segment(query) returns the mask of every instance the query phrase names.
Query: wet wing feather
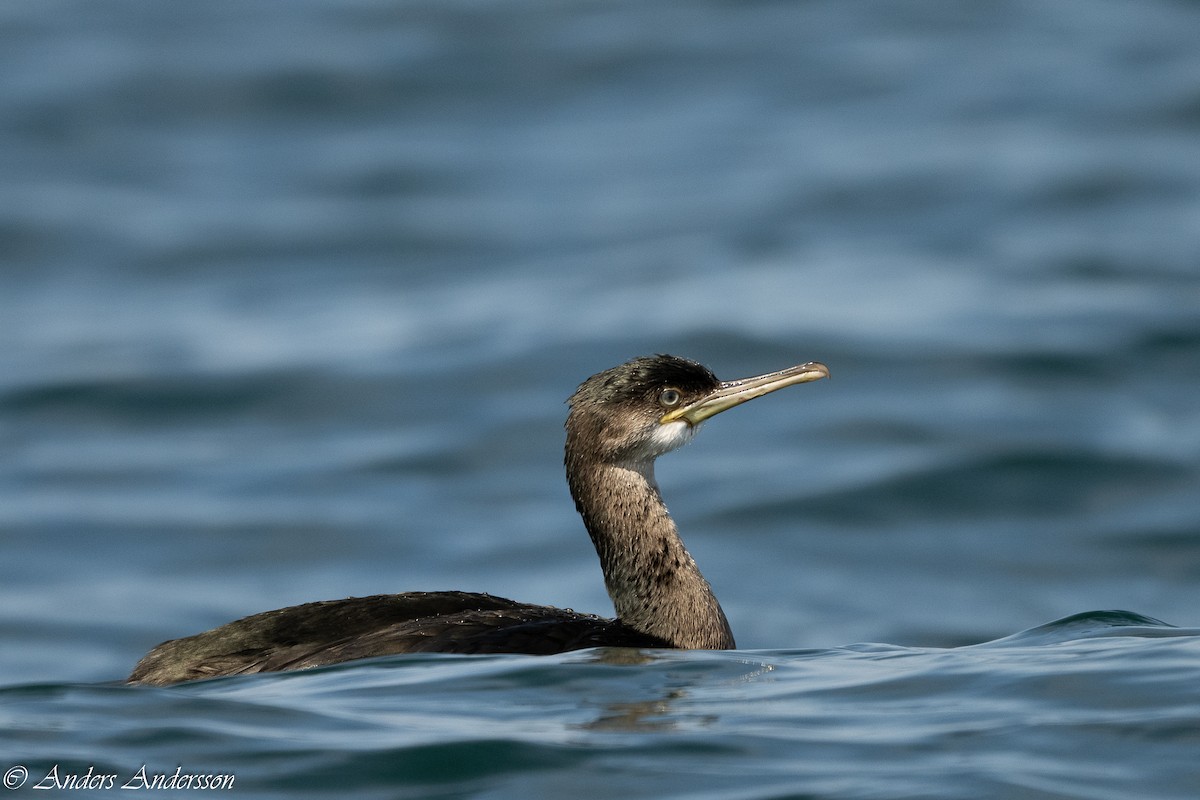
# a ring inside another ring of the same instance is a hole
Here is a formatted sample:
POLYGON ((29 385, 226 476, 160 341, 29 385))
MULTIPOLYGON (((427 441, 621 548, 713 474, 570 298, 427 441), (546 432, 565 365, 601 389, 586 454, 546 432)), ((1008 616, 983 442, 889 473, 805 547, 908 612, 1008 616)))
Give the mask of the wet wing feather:
POLYGON ((397 594, 310 603, 253 615, 197 635, 164 642, 153 649, 136 665, 129 682, 161 685, 226 675, 308 668, 351 660, 409 652, 550 654, 597 646, 666 647, 666 642, 630 629, 618 621, 551 607, 523 604, 486 594, 463 592, 434 592, 397 594))

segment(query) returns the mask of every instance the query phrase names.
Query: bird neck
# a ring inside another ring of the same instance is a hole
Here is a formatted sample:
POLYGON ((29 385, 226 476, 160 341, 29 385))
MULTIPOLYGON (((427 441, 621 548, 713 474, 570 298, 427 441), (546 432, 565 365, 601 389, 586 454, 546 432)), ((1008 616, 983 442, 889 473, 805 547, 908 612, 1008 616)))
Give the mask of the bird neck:
POLYGON ((607 588, 619 619, 626 625, 685 649, 733 649, 735 645, 729 623, 711 588, 684 545, 662 499, 653 474, 653 461, 625 464, 584 461, 567 452, 568 479, 573 497, 599 556, 607 588))

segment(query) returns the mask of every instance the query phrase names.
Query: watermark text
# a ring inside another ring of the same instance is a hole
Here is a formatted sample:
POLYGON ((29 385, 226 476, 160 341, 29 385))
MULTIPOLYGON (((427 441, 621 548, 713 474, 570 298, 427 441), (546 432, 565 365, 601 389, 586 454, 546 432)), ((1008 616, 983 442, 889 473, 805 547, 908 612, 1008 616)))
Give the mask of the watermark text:
POLYGON ((172 772, 160 772, 143 765, 125 774, 101 771, 90 765, 84 770, 62 768, 56 763, 43 773, 32 773, 25 765, 15 765, 8 768, 3 774, 3 786, 13 791, 27 786, 31 790, 225 790, 233 788, 236 778, 233 774, 191 772, 178 765, 172 772))

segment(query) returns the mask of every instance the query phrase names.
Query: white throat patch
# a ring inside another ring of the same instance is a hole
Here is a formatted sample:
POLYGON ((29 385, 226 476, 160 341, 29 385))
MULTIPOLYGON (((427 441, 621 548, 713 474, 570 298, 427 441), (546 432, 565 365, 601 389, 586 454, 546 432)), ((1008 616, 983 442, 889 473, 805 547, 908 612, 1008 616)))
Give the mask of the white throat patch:
POLYGON ((669 452, 688 443, 696 433, 699 427, 680 420, 659 424, 652 433, 649 444, 655 456, 669 452))

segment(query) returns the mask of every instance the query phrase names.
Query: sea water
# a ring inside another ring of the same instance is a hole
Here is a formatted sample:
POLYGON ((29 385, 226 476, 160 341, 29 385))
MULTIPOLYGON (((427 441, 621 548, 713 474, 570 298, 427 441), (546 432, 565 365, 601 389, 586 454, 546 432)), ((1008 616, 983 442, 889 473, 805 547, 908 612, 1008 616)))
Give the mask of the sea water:
POLYGON ((267 797, 1188 798, 1200 792, 1200 313, 1200 9, 1182 2, 940 3, 500 2, 30 2, 0 7, 0 772, 16 796, 120 796, 126 790, 267 797), (562 479, 563 400, 588 374, 654 351, 696 358, 730 379, 820 359, 833 378, 771 395, 711 420, 688 448, 660 459, 656 475, 690 549, 721 599, 741 648, 730 652, 587 651, 552 657, 418 655, 156 689, 120 683, 152 645, 256 612, 312 600, 411 590, 467 589, 609 615, 602 576, 562 479))

